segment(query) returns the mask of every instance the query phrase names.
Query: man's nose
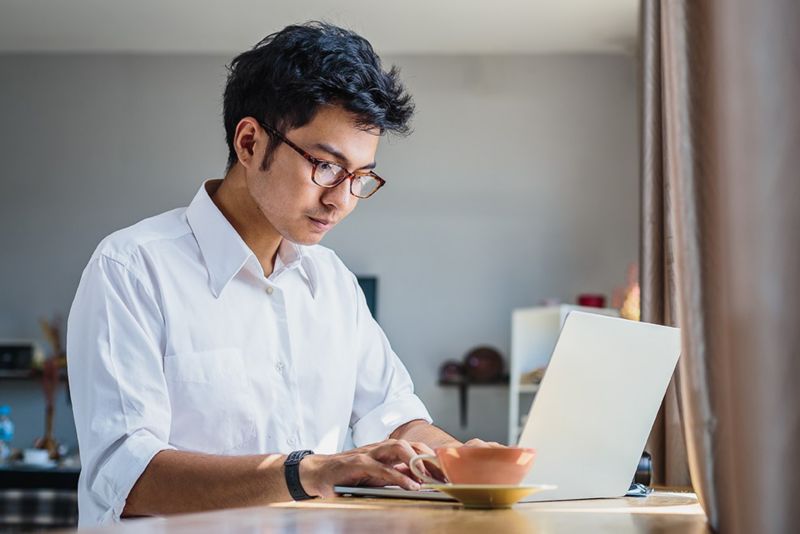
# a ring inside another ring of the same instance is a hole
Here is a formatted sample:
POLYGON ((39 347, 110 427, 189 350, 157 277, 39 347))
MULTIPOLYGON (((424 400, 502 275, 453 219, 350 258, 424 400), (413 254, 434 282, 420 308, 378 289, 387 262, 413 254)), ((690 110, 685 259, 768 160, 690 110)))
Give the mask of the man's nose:
POLYGON ((348 177, 335 187, 326 189, 325 193, 323 195, 323 203, 340 210, 345 210, 350 207, 348 205, 356 199, 350 194, 351 178, 348 177))

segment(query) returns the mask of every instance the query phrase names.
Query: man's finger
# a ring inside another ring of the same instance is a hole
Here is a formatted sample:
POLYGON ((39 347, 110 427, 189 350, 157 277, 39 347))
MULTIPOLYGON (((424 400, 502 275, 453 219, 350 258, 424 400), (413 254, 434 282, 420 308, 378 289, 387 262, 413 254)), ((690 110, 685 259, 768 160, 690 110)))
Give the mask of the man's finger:
POLYGON ((435 455, 434 450, 426 444, 422 442, 411 442, 410 444, 415 451, 419 454, 426 454, 435 455))
POLYGON ((420 489, 420 484, 400 471, 377 460, 370 458, 365 465, 368 475, 372 478, 380 480, 387 485, 397 485, 405 489, 415 491, 420 489))
POLYGON ((369 452, 369 456, 378 461, 383 463, 392 465, 400 462, 408 464, 411 458, 417 454, 413 447, 406 440, 387 440, 369 452))
POLYGON ((464 444, 465 446, 476 447, 501 448, 506 448, 506 446, 494 441, 488 442, 482 440, 478 438, 473 438, 468 441, 464 444))

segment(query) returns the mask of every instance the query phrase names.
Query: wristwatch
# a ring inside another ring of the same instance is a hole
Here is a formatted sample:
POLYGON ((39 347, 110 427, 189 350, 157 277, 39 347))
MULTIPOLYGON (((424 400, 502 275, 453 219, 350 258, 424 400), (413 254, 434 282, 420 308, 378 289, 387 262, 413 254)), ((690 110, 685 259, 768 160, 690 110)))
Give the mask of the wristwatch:
POLYGON ((284 463, 285 480, 290 494, 295 501, 311 499, 314 497, 306 493, 300 482, 299 469, 299 463, 304 457, 315 453, 311 450, 298 450, 290 453, 284 463))

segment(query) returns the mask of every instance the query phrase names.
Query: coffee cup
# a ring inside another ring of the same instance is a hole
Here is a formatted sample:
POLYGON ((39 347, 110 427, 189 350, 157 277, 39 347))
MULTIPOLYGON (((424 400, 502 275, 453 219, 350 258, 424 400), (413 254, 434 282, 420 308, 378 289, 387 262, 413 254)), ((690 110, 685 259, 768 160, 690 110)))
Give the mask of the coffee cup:
POLYGON ((410 459, 409 466, 414 475, 427 484, 444 484, 442 483, 481 485, 519 485, 532 467, 535 456, 535 450, 530 448, 498 447, 479 447, 464 446, 460 447, 443 447, 435 449, 435 455, 419 454, 410 459), (437 467, 446 477, 447 481, 441 481, 429 476, 422 467, 422 462, 428 462, 437 467))

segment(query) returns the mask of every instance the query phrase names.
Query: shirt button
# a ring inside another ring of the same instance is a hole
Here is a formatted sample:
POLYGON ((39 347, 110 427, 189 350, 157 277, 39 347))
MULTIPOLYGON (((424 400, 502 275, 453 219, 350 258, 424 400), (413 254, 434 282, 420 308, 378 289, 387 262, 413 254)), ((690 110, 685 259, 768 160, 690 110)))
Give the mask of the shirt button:
POLYGON ((269 295, 272 295, 274 290, 272 286, 268 286, 266 289, 266 293, 269 295))
POLYGON ((275 368, 278 373, 283 373, 284 368, 284 364, 282 362, 278 362, 277 364, 276 362, 275 368))
POLYGON ((295 446, 297 442, 297 441, 294 437, 290 437, 287 439, 287 443, 291 446, 295 446))

